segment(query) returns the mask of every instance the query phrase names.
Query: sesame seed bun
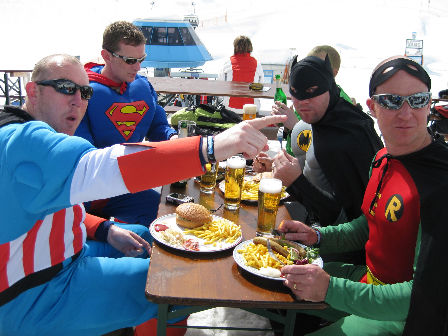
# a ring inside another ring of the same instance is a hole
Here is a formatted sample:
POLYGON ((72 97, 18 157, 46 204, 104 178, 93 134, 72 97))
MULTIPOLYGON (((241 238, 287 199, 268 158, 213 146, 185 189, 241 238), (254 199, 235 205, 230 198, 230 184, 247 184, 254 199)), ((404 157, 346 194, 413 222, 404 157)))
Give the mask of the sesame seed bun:
POLYGON ((209 223, 212 221, 212 217, 209 211, 203 206, 199 204, 191 203, 186 203, 179 205, 176 209, 176 223, 180 226, 192 229, 209 223))

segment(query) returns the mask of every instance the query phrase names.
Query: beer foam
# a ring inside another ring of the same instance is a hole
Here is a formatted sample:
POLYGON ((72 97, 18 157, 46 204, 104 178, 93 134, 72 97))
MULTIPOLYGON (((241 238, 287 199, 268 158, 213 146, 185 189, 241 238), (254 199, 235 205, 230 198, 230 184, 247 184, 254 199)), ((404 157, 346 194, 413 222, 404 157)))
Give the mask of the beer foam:
POLYGON ((282 188, 282 181, 278 179, 270 178, 264 178, 260 180, 259 187, 259 191, 262 192, 266 193, 270 193, 272 194, 281 192, 282 188))
POLYGON ((230 168, 237 169, 241 168, 245 168, 246 164, 246 160, 243 158, 238 156, 234 156, 228 159, 227 160, 227 167, 230 168))
POLYGON ((256 114, 257 110, 257 106, 254 104, 244 104, 243 106, 243 110, 245 113, 249 113, 256 114))

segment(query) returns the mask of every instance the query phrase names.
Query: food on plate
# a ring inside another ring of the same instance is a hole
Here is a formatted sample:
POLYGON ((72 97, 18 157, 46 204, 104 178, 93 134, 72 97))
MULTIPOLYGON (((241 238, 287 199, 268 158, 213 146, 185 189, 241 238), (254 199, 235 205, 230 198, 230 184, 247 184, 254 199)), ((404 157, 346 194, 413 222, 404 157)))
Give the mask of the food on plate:
POLYGON ((167 230, 169 227, 167 225, 163 224, 156 224, 155 227, 155 231, 158 232, 167 230))
POLYGON ((212 216, 209 211, 203 206, 199 204, 193 203, 186 203, 179 205, 176 209, 176 223, 182 227, 191 229, 199 227, 212 221, 212 216))
MULTIPOLYGON (((273 177, 272 176, 270 172, 269 175, 263 176, 261 175, 266 173, 261 173, 263 174, 258 174, 252 178, 250 179, 245 179, 243 182, 242 192, 241 199, 244 200, 248 200, 257 201, 258 199, 258 194, 259 186, 261 178, 266 178, 269 176, 273 177)), ((283 198, 287 196, 286 191, 285 193, 286 187, 284 186, 283 185, 282 190, 281 198, 283 198)))
POLYGON ((260 274, 270 277, 276 278, 280 278, 281 277, 281 273, 278 269, 270 267, 261 267, 259 270, 260 274))
POLYGON ((241 230, 240 226, 229 220, 222 218, 217 218, 219 219, 214 219, 209 223, 197 228, 189 230, 185 230, 183 234, 191 234, 199 238, 204 239, 204 244, 214 244, 214 245, 218 242, 224 241, 227 243, 232 243, 236 241, 241 235, 241 230))
MULTIPOLYGON (((241 254, 245 260, 245 264, 258 270, 264 267, 269 267, 277 269, 281 269, 282 264, 272 258, 269 254, 266 246, 262 244, 254 244, 253 242, 238 250, 237 252, 241 254)), ((288 260, 282 255, 274 251, 275 256, 286 264, 293 264, 293 262, 288 260)))
MULTIPOLYGON (((284 248, 272 239, 270 239, 270 243, 272 250, 284 256, 284 257, 288 257, 289 252, 288 251, 288 250, 284 248)), ((267 238, 261 237, 256 237, 253 239, 253 243, 256 244, 261 244, 265 246, 267 246, 267 238)))
POLYGON ((186 239, 182 245, 185 249, 195 251, 199 251, 199 242, 192 239, 186 239))
MULTIPOLYGON (((319 248, 303 247, 301 245, 294 242, 282 239, 270 238, 271 248, 275 256, 285 264, 290 265, 294 264, 299 265, 313 263, 313 261, 319 257, 319 248)), ((246 265, 259 270, 270 267, 279 270, 283 267, 283 265, 271 257, 268 251, 266 238, 260 237, 255 237, 252 242, 246 245, 245 248, 239 249, 237 252, 243 256, 246 265)), ((264 274, 269 271, 263 270, 264 274)))
POLYGON ((185 241, 185 239, 182 233, 178 231, 171 228, 159 232, 160 235, 163 239, 165 241, 171 245, 178 247, 183 247, 183 245, 185 241))

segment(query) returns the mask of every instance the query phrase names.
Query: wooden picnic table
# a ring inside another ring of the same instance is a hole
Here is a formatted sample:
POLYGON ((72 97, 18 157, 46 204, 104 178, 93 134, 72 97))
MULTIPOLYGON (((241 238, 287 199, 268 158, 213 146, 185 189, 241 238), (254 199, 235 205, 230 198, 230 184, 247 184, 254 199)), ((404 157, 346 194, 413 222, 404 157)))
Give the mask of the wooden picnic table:
MULTIPOLYGON (((273 99, 276 91, 275 84, 264 84, 264 86, 271 88, 267 91, 257 91, 249 89, 249 83, 243 82, 229 81, 213 80, 193 79, 162 77, 148 77, 149 80, 157 93, 176 94, 201 95, 212 96, 229 96, 240 97, 263 98, 273 99)), ((291 99, 288 85, 282 84, 282 88, 288 99, 291 99)))
MULTIPOLYGON (((281 281, 262 278, 239 268, 232 256, 232 249, 219 252, 205 253, 188 252, 174 249, 155 242, 153 247, 145 291, 148 300, 159 304, 157 336, 165 335, 167 319, 180 316, 214 307, 234 307, 241 308, 272 319, 285 324, 284 335, 293 335, 296 311, 302 309, 322 309, 326 307, 326 303, 315 303, 297 300, 287 287, 281 281), (182 312, 171 313, 173 317, 169 317, 169 305, 180 305, 191 306, 182 312), (271 309, 286 309, 286 316, 274 314, 271 309)), ((176 206, 165 202, 166 195, 171 192, 183 193, 194 197, 196 203, 200 203, 209 209, 217 209, 224 201, 223 194, 216 186, 214 194, 208 195, 200 193, 198 184, 191 178, 187 184, 186 188, 175 188, 169 185, 162 188, 162 195, 158 216, 174 213, 176 206)), ((253 238, 255 234, 257 218, 257 205, 243 204, 237 212, 228 211, 222 207, 214 214, 233 221, 241 226, 244 241, 253 238)), ((281 205, 277 217, 277 227, 281 220, 291 218, 285 206, 281 205)))

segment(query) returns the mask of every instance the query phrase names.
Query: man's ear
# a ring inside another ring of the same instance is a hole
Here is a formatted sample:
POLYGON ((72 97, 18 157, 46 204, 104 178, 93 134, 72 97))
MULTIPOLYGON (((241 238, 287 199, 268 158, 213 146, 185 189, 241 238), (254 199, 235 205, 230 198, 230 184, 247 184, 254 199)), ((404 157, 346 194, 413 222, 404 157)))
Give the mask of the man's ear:
POLYGON ((369 98, 366 100, 366 104, 370 111, 371 115, 375 118, 376 118, 375 105, 373 99, 369 98))
POLYGON ((38 86, 36 83, 36 82, 31 81, 27 83, 25 88, 26 90, 27 95, 27 99, 31 101, 30 102, 34 104, 37 98, 38 92, 38 86))
POLYGON ((110 62, 111 55, 107 50, 103 49, 102 48, 101 55, 105 62, 110 62))

